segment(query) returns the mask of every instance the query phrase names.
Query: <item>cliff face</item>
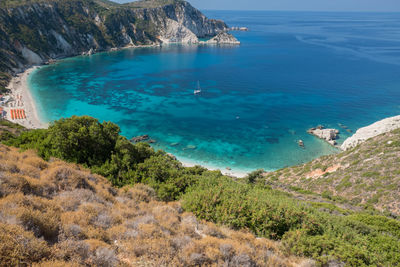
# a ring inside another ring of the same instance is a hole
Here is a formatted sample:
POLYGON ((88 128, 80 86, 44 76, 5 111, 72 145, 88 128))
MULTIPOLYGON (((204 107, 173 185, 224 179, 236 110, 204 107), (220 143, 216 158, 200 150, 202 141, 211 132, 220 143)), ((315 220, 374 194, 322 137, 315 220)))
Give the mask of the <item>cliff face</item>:
POLYGON ((142 6, 120 5, 99 0, 36 0, 31 2, 8 0, 0 4, 0 72, 13 73, 28 65, 39 64, 50 59, 77 55, 90 51, 105 51, 113 48, 142 45, 153 45, 172 42, 189 43, 197 43, 199 37, 212 37, 228 29, 224 22, 206 18, 202 13, 194 8, 187 2, 178 0, 166 1, 141 1, 142 6))

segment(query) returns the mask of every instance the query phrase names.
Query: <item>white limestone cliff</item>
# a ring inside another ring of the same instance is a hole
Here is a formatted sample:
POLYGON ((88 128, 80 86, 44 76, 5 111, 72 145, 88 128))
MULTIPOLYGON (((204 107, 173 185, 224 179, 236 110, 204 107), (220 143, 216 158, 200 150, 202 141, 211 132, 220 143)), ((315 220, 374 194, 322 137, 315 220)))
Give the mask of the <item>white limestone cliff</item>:
POLYGON ((400 128, 400 116, 396 116, 394 117, 390 117, 374 123, 368 126, 358 129, 354 135, 349 138, 345 140, 341 147, 342 150, 347 150, 353 148, 369 139, 374 137, 391 131, 400 128))

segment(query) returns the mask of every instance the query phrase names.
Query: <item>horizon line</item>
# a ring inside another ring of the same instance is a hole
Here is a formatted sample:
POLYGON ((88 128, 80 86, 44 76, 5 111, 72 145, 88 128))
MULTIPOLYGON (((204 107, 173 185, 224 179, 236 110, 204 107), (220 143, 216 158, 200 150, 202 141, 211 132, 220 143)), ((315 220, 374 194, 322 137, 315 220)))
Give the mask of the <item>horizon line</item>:
POLYGON ((261 12, 310 12, 316 12, 337 13, 393 13, 399 13, 400 15, 400 10, 398 11, 382 11, 362 10, 353 11, 343 10, 288 10, 268 9, 263 9, 259 10, 253 9, 207 9, 199 8, 200 10, 207 11, 240 11, 261 12))

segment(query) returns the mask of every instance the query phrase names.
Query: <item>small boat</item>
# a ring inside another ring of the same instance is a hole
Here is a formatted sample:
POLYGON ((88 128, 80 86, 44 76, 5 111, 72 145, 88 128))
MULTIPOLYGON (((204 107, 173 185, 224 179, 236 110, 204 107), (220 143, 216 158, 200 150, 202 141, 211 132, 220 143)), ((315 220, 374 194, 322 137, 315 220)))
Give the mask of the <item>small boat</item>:
POLYGON ((198 89, 194 90, 194 95, 197 95, 201 93, 200 81, 199 83, 199 80, 197 84, 197 88, 198 89))
POLYGON ((304 145, 304 144, 303 140, 298 140, 298 145, 302 148, 306 147, 304 145))

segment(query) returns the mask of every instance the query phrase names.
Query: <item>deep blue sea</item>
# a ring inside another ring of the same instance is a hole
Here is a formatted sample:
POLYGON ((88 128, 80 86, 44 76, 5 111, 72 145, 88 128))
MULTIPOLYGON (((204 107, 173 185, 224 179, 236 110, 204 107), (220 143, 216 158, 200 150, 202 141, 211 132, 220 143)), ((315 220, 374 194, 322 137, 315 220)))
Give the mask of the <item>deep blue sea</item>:
POLYGON ((338 152, 335 148, 307 134, 306 129, 320 124, 341 129, 340 142, 352 134, 338 126, 343 123, 353 131, 383 118, 400 114, 400 13, 345 13, 204 11, 209 17, 223 19, 231 26, 247 26, 251 31, 232 33, 243 43, 239 46, 193 46, 170 45, 159 48, 140 48, 67 59, 39 69, 30 77, 30 86, 42 120, 47 122, 73 115, 90 115, 99 119, 117 123, 126 137, 148 134, 158 142, 153 146, 173 153, 181 160, 224 169, 228 166, 234 170, 248 171, 261 168, 272 170, 305 162, 322 155, 338 152), (195 97, 193 93, 199 81, 203 92, 195 97), (297 144, 298 139, 304 140, 305 149, 300 148, 297 144))

